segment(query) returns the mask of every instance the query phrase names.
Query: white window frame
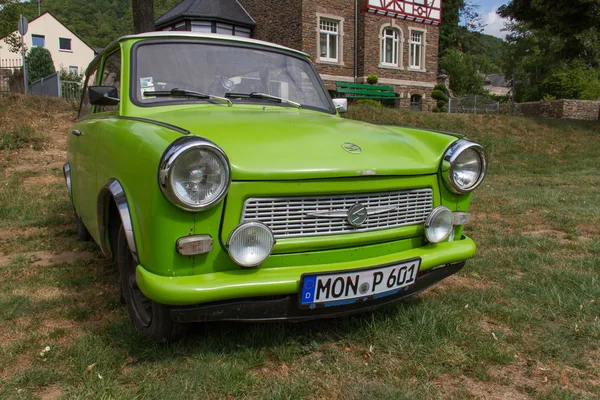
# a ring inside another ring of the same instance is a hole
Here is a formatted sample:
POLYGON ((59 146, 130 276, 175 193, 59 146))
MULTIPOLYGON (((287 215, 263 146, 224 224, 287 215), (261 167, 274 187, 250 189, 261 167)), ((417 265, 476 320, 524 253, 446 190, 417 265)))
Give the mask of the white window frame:
POLYGON ((69 73, 76 74, 74 75, 79 75, 79 67, 77 66, 69 66, 68 69, 69 73))
POLYGON ((344 33, 343 28, 344 18, 327 14, 321 14, 317 13, 317 59, 319 63, 326 63, 343 65, 343 41, 344 33), (330 41, 329 36, 336 36, 337 38, 336 42, 337 46, 335 58, 329 57, 330 53, 330 41), (327 56, 325 57, 321 56, 321 34, 327 35, 327 56), (337 24, 337 31, 333 31, 325 29, 322 29, 322 22, 328 22, 337 24))
POLYGON ((401 28, 393 23, 389 24, 386 24, 381 27, 379 39, 380 41, 380 61, 379 68, 398 69, 403 69, 403 54, 404 34, 401 28), (390 30, 395 32, 397 36, 396 38, 392 37, 395 47, 395 59, 390 62, 386 59, 386 42, 390 37, 385 33, 390 30))
POLYGON ((71 38, 59 37, 58 40, 58 47, 59 51, 66 52, 73 52, 73 41, 71 38), (69 43, 71 48, 69 49, 64 49, 60 47, 61 43, 60 44, 62 38, 64 40, 69 40, 69 43))
POLYGON ((409 69, 419 71, 426 71, 425 64, 426 56, 425 58, 426 50, 426 35, 427 31, 419 29, 409 28, 408 47, 408 65, 409 69), (418 65, 413 58, 413 49, 419 47, 418 65), (413 41, 413 34, 416 33, 420 34, 420 42, 413 41))

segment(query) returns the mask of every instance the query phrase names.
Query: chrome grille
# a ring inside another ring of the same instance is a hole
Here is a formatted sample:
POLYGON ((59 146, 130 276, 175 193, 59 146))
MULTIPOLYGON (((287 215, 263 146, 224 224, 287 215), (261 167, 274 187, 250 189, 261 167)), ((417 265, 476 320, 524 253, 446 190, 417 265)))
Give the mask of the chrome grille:
POLYGON ((245 203, 242 215, 242 221, 260 221, 269 227, 277 238, 306 237, 371 231, 387 229, 423 223, 433 207, 433 193, 430 188, 378 193, 331 196, 297 197, 267 198, 250 198, 245 203), (364 205, 368 209, 393 208, 393 210, 369 216, 363 225, 357 228, 352 227, 346 220, 346 216, 338 217, 319 217, 307 215, 313 213, 320 213, 332 211, 344 212, 357 203, 364 205))

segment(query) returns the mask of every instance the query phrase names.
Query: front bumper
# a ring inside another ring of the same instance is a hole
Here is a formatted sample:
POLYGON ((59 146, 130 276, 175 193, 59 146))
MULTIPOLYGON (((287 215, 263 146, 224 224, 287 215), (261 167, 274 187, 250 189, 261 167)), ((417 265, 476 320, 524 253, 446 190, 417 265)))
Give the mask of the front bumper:
POLYGON ((302 274, 311 273, 324 273, 384 265, 419 257, 421 258, 420 275, 437 267, 464 262, 475 254, 476 246, 470 238, 464 236, 459 240, 429 245, 402 251, 392 251, 374 256, 369 258, 333 263, 290 266, 273 268, 242 269, 187 276, 172 277, 153 274, 139 264, 136 271, 137 283, 142 292, 153 301, 170 306, 189 306, 222 301, 273 296, 290 296, 298 293, 302 274))
POLYGON ((395 295, 374 300, 364 303, 358 303, 342 306, 328 307, 313 309, 299 309, 298 304, 298 298, 296 294, 274 298, 261 298, 225 301, 189 307, 171 307, 170 315, 173 320, 184 323, 218 321, 262 322, 283 320, 290 321, 298 321, 337 317, 374 310, 379 307, 393 303, 418 293, 432 286, 463 268, 466 262, 462 262, 419 273, 416 281, 410 288, 395 295))

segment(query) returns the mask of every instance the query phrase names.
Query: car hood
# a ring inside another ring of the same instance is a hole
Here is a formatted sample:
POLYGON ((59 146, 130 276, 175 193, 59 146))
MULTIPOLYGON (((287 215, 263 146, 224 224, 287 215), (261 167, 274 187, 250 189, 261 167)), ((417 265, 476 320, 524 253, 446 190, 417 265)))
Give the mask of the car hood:
POLYGON ((449 135, 416 129, 374 125, 346 119, 333 115, 305 110, 294 110, 278 107, 243 108, 237 105, 231 108, 217 107, 173 111, 154 114, 148 118, 178 126, 215 143, 223 149, 230 160, 233 180, 288 180, 334 178, 364 176, 392 176, 434 174, 438 171, 444 151, 458 138, 449 135), (344 150, 344 143, 348 147, 359 146, 361 151, 352 153, 344 150))

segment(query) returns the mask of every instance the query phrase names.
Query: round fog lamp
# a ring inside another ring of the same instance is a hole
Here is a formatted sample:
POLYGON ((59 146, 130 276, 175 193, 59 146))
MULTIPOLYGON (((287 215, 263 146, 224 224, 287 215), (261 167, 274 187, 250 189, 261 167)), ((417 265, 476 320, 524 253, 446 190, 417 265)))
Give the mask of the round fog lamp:
POLYGON ((425 228, 425 234, 430 243, 439 243, 447 239, 453 228, 453 216, 451 210, 444 206, 440 206, 431 211, 424 224, 425 228))
POLYGON ((243 267, 254 267, 259 265, 267 259, 271 252, 275 243, 274 236, 267 226, 259 222, 249 222, 238 225, 229 236, 228 245, 228 251, 230 256, 234 262, 243 267))

